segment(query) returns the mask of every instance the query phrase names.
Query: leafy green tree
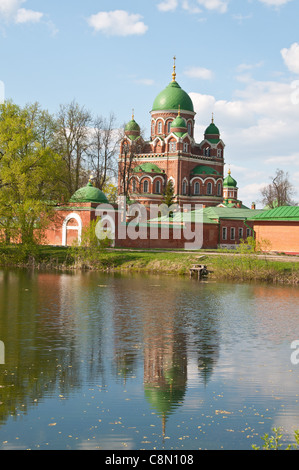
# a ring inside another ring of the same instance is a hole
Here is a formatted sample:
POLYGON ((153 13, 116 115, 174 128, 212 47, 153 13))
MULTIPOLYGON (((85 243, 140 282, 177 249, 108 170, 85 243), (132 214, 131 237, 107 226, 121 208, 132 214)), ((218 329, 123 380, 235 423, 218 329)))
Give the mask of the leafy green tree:
POLYGON ((163 201, 169 208, 174 202, 175 196, 173 183, 170 179, 167 183, 165 190, 163 194, 163 201))
POLYGON ((63 168, 62 161, 58 154, 50 147, 54 124, 49 114, 41 110, 39 104, 29 105, 22 108, 11 102, 0 104, 0 223, 7 242, 11 238, 24 244, 30 244, 40 242, 44 230, 51 219, 52 209, 50 202, 61 198, 62 187, 59 181, 63 168))

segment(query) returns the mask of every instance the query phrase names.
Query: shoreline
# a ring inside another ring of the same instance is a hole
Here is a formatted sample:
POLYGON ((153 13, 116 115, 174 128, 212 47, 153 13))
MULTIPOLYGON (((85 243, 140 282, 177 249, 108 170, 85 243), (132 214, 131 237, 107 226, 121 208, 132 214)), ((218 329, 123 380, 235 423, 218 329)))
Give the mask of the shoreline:
POLYGON ((110 273, 142 273, 181 276, 190 276, 190 268, 193 263, 207 265, 208 275, 202 279, 221 281, 226 280, 243 282, 254 281, 265 282, 271 284, 278 284, 299 285, 299 256, 295 256, 279 254, 270 254, 211 251, 200 250, 195 252, 147 250, 108 249, 96 252, 92 250, 86 252, 85 258, 75 252, 73 248, 61 247, 48 247, 40 246, 26 252, 17 246, 0 247, 0 269, 31 269, 61 272, 72 271, 96 271, 110 273))

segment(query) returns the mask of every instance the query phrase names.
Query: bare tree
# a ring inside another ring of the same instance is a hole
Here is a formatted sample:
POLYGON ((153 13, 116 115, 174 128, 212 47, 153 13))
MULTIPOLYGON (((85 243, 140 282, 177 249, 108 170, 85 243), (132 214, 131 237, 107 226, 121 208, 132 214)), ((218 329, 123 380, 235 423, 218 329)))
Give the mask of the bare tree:
POLYGON ((129 144, 126 140, 122 147, 122 157, 119 163, 119 174, 120 190, 120 194, 126 196, 127 199, 130 195, 130 183, 131 185, 130 179, 132 175, 136 155, 140 149, 138 144, 132 140, 129 144))
POLYGON ((101 191, 109 180, 117 175, 117 161, 116 157, 119 144, 119 138, 115 129, 115 125, 116 119, 114 114, 111 114, 107 120, 101 116, 95 118, 92 131, 91 142, 87 153, 89 158, 88 165, 93 175, 95 184, 101 191))
POLYGON ((57 129, 56 133, 57 141, 57 147, 60 154, 64 160, 66 165, 65 184, 71 196, 81 186, 84 175, 84 165, 90 144, 90 126, 92 122, 92 117, 89 111, 79 105, 74 101, 69 104, 60 106, 57 118, 57 129))
POLYGON ((263 188, 262 188, 260 192, 262 197, 261 202, 266 206, 270 208, 280 207, 286 205, 298 205, 291 198, 296 194, 295 189, 291 183, 289 179, 289 175, 282 170, 277 169, 274 177, 271 177, 271 183, 263 188))

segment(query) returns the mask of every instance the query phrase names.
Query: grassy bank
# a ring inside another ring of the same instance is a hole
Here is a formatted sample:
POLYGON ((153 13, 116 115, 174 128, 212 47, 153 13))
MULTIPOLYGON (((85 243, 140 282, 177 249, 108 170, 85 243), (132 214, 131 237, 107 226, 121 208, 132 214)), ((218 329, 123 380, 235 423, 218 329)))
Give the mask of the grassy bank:
POLYGON ((256 254, 248 253, 211 253, 203 250, 196 252, 155 251, 119 250, 105 250, 97 252, 92 250, 83 257, 81 251, 80 256, 73 248, 61 247, 39 247, 29 248, 17 246, 1 246, 0 251, 0 265, 8 267, 33 267, 37 269, 52 269, 59 270, 82 269, 90 269, 104 271, 129 272, 142 272, 181 275, 189 275, 189 268, 194 263, 205 264, 209 271, 209 280, 258 281, 299 285, 299 262, 295 262, 295 259, 290 257, 290 261, 285 261, 285 258, 272 259, 266 256, 261 257, 256 254))

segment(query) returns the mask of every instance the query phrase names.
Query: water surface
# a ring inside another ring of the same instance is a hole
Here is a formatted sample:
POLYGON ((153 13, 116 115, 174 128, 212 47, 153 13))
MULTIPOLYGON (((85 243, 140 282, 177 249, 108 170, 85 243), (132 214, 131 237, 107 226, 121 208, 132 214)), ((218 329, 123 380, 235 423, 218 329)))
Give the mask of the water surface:
POLYGON ((207 282, 163 276, 129 275, 125 276, 90 273, 57 274, 23 270, 2 270, 0 274, 0 339, 5 343, 5 364, 0 366, 0 449, 101 449, 110 450, 169 449, 184 450, 207 449, 251 449, 252 444, 262 445, 261 436, 280 426, 287 442, 293 442, 294 429, 299 429, 299 366, 291 363, 291 343, 299 337, 299 288, 289 287, 207 282))

